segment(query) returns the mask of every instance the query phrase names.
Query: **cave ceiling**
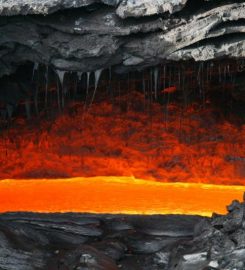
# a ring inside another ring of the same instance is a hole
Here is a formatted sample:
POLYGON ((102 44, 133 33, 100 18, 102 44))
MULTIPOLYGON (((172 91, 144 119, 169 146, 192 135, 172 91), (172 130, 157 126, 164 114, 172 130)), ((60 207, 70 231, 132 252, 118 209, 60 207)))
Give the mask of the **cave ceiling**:
POLYGON ((224 58, 245 58, 245 1, 238 1, 170 0, 73 0, 0 0, 0 76, 14 72, 18 66, 28 61, 51 66, 57 70, 87 72, 112 67, 117 73, 139 70, 168 61, 190 60, 203 61, 224 58))

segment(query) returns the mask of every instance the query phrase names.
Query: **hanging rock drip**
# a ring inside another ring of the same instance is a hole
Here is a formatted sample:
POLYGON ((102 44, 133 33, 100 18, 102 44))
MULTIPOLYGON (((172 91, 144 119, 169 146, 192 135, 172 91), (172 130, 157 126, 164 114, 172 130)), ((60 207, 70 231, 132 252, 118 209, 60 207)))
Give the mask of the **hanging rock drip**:
POLYGON ((90 72, 87 72, 87 85, 86 92, 88 96, 88 93, 90 85, 90 72))
POLYGON ((78 79, 79 80, 83 79, 82 78, 83 72, 79 72, 77 73, 78 79))
POLYGON ((154 94, 156 101, 158 97, 158 86, 159 72, 158 68, 154 68, 154 94))
POLYGON ((103 70, 101 69, 99 70, 97 70, 94 72, 95 82, 94 90, 93 95, 91 100, 91 104, 92 106, 95 97, 99 82, 101 74, 103 70))
POLYGON ((67 71, 63 71, 57 70, 56 71, 59 81, 57 84, 57 91, 58 105, 60 109, 60 105, 63 109, 65 105, 65 100, 64 83, 64 79, 66 72, 67 71), (60 93, 61 95, 61 104, 60 101, 60 93))
POLYGON ((34 63, 33 69, 32 80, 33 81, 34 80, 35 72, 37 72, 38 71, 39 63, 34 63))

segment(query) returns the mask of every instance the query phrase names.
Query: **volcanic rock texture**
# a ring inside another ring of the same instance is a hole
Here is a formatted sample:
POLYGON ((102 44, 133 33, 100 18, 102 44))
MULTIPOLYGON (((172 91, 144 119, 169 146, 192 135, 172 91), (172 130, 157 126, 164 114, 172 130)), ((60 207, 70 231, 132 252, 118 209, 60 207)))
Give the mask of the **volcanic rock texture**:
POLYGON ((28 61, 50 65, 59 70, 87 72, 112 67, 118 72, 126 72, 130 70, 141 69, 148 66, 154 66, 166 60, 193 59, 199 61, 225 57, 243 58, 245 54, 245 2, 238 0, 231 1, 177 0, 160 0, 156 1, 146 0, 53 0, 49 1, 45 0, 0 0, 0 75, 12 73, 19 64, 28 61))
POLYGON ((4 270, 32 270, 36 269, 55 270, 83 269, 104 270, 204 270, 210 269, 243 270, 245 266, 244 204, 234 201, 228 208, 229 213, 225 216, 215 215, 210 219, 194 216, 137 216, 115 215, 69 214, 43 214, 21 213, 8 213, 0 215, 0 268, 4 270))

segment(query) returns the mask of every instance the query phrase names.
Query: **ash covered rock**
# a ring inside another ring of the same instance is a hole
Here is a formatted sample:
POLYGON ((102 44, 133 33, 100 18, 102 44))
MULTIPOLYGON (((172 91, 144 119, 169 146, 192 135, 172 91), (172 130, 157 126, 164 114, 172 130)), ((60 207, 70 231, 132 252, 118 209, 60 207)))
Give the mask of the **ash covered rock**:
POLYGON ((157 1, 143 0, 76 0, 72 1, 68 0, 23 0, 0 0, 0 14, 5 15, 13 15, 42 14, 48 14, 53 13, 59 10, 70 8, 75 8, 87 6, 97 3, 100 3, 108 5, 117 7, 117 13, 120 17, 124 18, 129 17, 138 17, 157 14, 160 13, 168 12, 172 13, 181 10, 184 6, 188 0, 163 0, 157 1))
POLYGON ((197 61, 202 61, 224 57, 233 57, 240 58, 245 57, 244 53, 245 3, 239 0, 233 2, 217 1, 200 1, 200 5, 193 5, 192 0, 174 0, 168 1, 164 0, 152 1, 146 0, 142 1, 134 0, 76 0, 72 1, 62 0, 43 1, 32 0, 18 1, 0 0, 0 76, 14 72, 17 66, 28 61, 49 65, 60 70, 85 72, 108 68, 114 65, 116 72, 127 72, 131 70, 140 70, 168 60, 193 59, 197 61))
POLYGON ((156 1, 148 0, 124 0, 119 6, 117 10, 117 14, 122 18, 131 17, 139 17, 153 15, 166 12, 173 13, 178 11, 182 9, 185 5, 187 1, 188 0, 160 0, 156 1))
POLYGON ((77 8, 91 5, 95 3, 104 3, 108 5, 117 5, 121 0, 72 0, 74 1, 66 0, 11 0, 0 0, 0 14, 6 16, 18 15, 37 14, 44 14, 44 15, 56 12, 56 11, 65 9, 70 8, 77 8))
POLYGON ((245 269, 245 224, 244 211, 245 203, 234 201, 228 208, 228 215, 220 215, 214 214, 212 218, 204 218, 196 216, 169 215, 163 216, 139 216, 80 214, 73 213, 61 214, 8 213, 0 215, 0 268, 6 270, 22 269, 27 270, 42 269, 49 270, 68 269, 118 270, 116 269, 135 270, 209 270, 213 269, 240 270, 245 269))
POLYGON ((189 242, 179 246, 172 252, 170 262, 169 269, 182 269, 194 270, 214 269, 241 270, 245 268, 245 218, 244 214, 245 206, 245 202, 241 203, 237 201, 233 201, 232 204, 227 207, 228 213, 227 215, 220 215, 214 214, 210 220, 206 219, 201 221, 200 223, 196 225, 195 230, 194 238, 189 242))
POLYGON ((70 269, 112 270, 123 269, 132 270, 143 269, 150 270, 154 269, 161 270, 167 266, 172 248, 182 242, 190 240, 193 236, 195 225, 204 218, 189 216, 140 216, 106 215, 76 214, 69 213, 65 214, 45 214, 23 213, 8 213, 0 215, 0 268, 6 270, 24 269, 26 270, 43 269, 47 270, 70 269), (180 226, 170 226, 178 221, 180 226), (167 236, 163 232, 165 231, 169 232, 167 236), (173 236, 169 236, 170 229, 173 236), (148 231, 153 231, 154 235, 148 231), (161 232, 158 231, 161 226, 161 232))

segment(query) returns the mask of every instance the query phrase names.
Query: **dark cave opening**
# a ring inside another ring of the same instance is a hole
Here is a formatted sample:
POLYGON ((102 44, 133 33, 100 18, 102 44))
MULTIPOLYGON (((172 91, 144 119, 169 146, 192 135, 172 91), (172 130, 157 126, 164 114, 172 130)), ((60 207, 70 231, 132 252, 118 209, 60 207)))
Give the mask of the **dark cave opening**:
POLYGON ((203 62, 197 63, 192 61, 184 62, 167 62, 158 66, 141 71, 136 71, 124 74, 117 74, 111 69, 101 71, 97 82, 99 91, 94 89, 96 82, 95 73, 91 72, 64 72, 63 82, 55 69, 50 66, 35 64, 29 61, 19 65, 15 73, 3 76, 0 80, 2 86, 0 91, 1 107, 4 111, 7 104, 15 105, 16 109, 14 115, 17 117, 20 111, 23 117, 23 110, 18 110, 19 105, 23 104, 24 100, 29 100, 32 105, 31 111, 34 117, 40 116, 39 111, 33 104, 36 102, 42 113, 58 106, 58 96, 65 92, 66 96, 67 102, 77 101, 86 102, 92 101, 96 103, 108 99, 113 103, 113 98, 130 93, 135 91, 144 94, 146 101, 155 102, 165 106, 168 101, 168 88, 173 88, 173 92, 169 96, 172 101, 180 104, 185 107, 195 102, 199 103, 200 107, 210 103, 214 106, 218 106, 219 110, 228 120, 231 115, 237 115, 243 122, 244 108, 244 86, 245 60, 232 60, 222 59, 220 60, 203 62), (5 89, 5 84, 11 82, 14 87, 5 89), (48 99, 49 104, 45 104, 45 99, 48 99))

